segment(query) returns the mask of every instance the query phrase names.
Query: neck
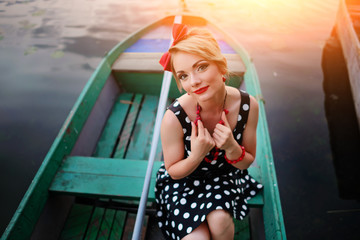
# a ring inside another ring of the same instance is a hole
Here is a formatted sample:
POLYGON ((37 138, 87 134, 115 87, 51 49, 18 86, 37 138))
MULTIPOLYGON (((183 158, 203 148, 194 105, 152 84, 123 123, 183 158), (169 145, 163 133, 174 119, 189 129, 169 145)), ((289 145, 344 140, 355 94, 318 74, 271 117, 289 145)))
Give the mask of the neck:
POLYGON ((202 113, 203 112, 216 112, 223 111, 225 103, 227 93, 225 87, 224 87, 222 91, 219 91, 219 94, 218 94, 209 100, 207 101, 202 102, 198 102, 199 106, 200 105, 202 113))

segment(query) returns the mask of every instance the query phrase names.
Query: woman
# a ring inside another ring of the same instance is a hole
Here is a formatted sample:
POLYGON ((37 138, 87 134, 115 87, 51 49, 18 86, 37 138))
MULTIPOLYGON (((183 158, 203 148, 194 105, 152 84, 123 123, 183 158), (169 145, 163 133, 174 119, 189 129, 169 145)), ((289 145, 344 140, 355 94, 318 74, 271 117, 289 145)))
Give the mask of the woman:
POLYGON ((186 26, 181 24, 175 24, 173 28, 174 41, 168 52, 164 54, 160 61, 165 70, 171 70, 176 80, 179 90, 183 89, 187 92, 171 104, 164 116, 161 128, 161 136, 164 159, 164 163, 158 171, 155 191, 156 195, 158 224, 167 239, 234 239, 234 227, 233 218, 241 220, 248 214, 247 200, 254 196, 263 187, 248 175, 247 169, 254 160, 256 151, 256 130, 258 118, 258 105, 255 99, 244 92, 224 84, 228 73, 226 60, 222 55, 217 42, 208 31, 201 29, 188 30, 186 26))

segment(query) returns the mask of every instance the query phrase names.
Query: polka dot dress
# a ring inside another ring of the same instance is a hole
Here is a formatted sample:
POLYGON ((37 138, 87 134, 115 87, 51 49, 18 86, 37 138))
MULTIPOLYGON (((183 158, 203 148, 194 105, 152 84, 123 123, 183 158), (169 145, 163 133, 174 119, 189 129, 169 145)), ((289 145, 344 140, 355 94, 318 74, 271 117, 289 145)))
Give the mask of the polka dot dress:
MULTIPOLYGON (((222 209, 227 211, 235 218, 241 220, 248 214, 249 210, 247 205, 247 201, 257 194, 264 186, 258 183, 249 175, 247 170, 241 170, 234 167, 225 161, 224 156, 225 151, 220 151, 218 158, 210 163, 203 161, 193 173, 182 179, 174 180, 170 177, 163 164, 158 171, 155 190, 158 224, 164 235, 168 239, 181 239, 198 227, 201 223, 205 221, 207 214, 217 209, 222 209)), ((177 100, 170 105, 169 109, 174 112, 183 127, 185 148, 184 153, 184 159, 191 153, 190 145, 191 125, 190 120, 177 100)), ((241 104, 239 112, 237 124, 233 132, 234 137, 240 145, 241 144, 243 131, 247 121, 250 104, 250 99, 247 93, 240 91, 241 95, 241 104)), ((206 156, 211 159, 211 153, 206 156)))

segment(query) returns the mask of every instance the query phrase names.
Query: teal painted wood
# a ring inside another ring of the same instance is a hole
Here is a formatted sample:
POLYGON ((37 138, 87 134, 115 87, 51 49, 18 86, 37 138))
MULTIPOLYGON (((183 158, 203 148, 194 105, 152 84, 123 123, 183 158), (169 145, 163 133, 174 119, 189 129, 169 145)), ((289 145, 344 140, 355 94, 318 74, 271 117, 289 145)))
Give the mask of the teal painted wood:
POLYGON ((132 102, 130 110, 127 116, 126 121, 120 136, 120 139, 117 146, 116 145, 116 150, 114 156, 112 157, 117 158, 124 158, 127 150, 131 135, 135 126, 136 120, 141 107, 141 102, 143 97, 144 96, 140 94, 136 94, 132 102))
POLYGON ((115 147, 116 141, 119 136, 122 127, 126 117, 128 110, 131 105, 130 103, 134 95, 130 93, 122 93, 118 98, 115 103, 111 113, 98 143, 96 150, 94 154, 95 157, 110 157, 115 147))
POLYGON ((91 218, 86 234, 84 239, 89 240, 93 240, 97 239, 97 237, 100 227, 102 220, 104 215, 105 209, 100 207, 95 207, 95 208, 91 217, 91 218))
MULTIPOLYGON (((130 72, 114 72, 115 77, 124 89, 128 92, 143 94, 158 96, 160 95, 161 85, 162 83, 163 73, 152 73, 130 72)), ((176 81, 172 81, 169 94, 170 97, 177 97, 181 95, 177 87, 174 83, 176 81)))
MULTIPOLYGON (((64 162, 60 168, 55 179, 64 172, 73 172, 86 173, 94 175, 124 176, 143 177, 143 170, 147 162, 142 160, 135 160, 135 158, 133 163, 131 159, 125 159, 103 158, 88 157, 78 156, 70 156, 64 160, 64 162)), ((161 163, 157 163, 158 165, 161 163)))
POLYGON ((1 238, 2 239, 29 239, 37 221, 48 198, 48 189, 57 170, 60 165, 62 160, 65 156, 69 155, 81 130, 93 107, 98 96, 111 72, 111 66, 120 54, 139 39, 144 34, 165 22, 169 22, 170 18, 165 18, 148 25, 136 32, 132 34, 117 45, 106 55, 92 75, 83 90, 71 111, 53 144, 19 205, 19 206, 1 238))
POLYGON ((129 146, 125 157, 128 159, 148 159, 149 157, 153 133, 154 123, 155 125, 156 112, 159 98, 157 96, 145 95, 138 118, 136 122, 134 131, 131 137, 129 146))
POLYGON ((116 213, 114 220, 114 221, 109 239, 110 240, 116 240, 121 239, 123 231, 123 229, 125 225, 126 217, 127 213, 125 211, 117 210, 116 213))
MULTIPOLYGON (((147 161, 142 160, 126 159, 99 158, 89 157, 69 157, 64 162, 49 189, 51 191, 63 194, 69 194, 81 196, 102 197, 106 197, 135 200, 140 198, 145 174, 147 166, 147 161)), ((260 193, 249 201, 250 206, 255 207, 261 207, 264 203, 262 194, 260 193)), ((150 188, 154 190, 156 171, 154 171, 150 188)), ((149 191, 149 201, 154 201, 155 197, 153 190, 149 191)), ((250 170, 255 179, 259 174, 258 170, 255 168, 250 170)), ((154 169, 158 169, 163 162, 154 162, 154 169)))
POLYGON ((250 240, 250 229, 249 218, 248 216, 242 220, 233 219, 234 223, 234 239, 239 240, 250 240))
POLYGON ((62 240, 67 240, 69 239, 74 240, 78 240, 76 239, 82 240, 84 235, 85 235, 88 223, 92 213, 93 207, 91 206, 76 204, 74 204, 70 212, 69 217, 68 217, 63 230, 59 239, 62 240))
MULTIPOLYGON (((278 188, 274 164, 271 147, 270 140, 263 101, 259 101, 259 120, 257 133, 259 154, 257 153, 258 162, 261 166, 261 175, 264 180, 263 182, 264 188, 263 192, 264 196, 264 200, 267 204, 264 205, 263 211, 266 239, 286 239, 285 229, 278 188)), ((252 63, 249 66, 249 75, 245 76, 245 80, 248 84, 253 86, 252 94, 255 96, 261 96, 260 86, 259 88, 255 68, 252 63)))
MULTIPOLYGON (((55 177, 53 182, 49 189, 51 191, 63 194, 68 194, 80 196, 103 197, 130 199, 140 199, 142 188, 147 166, 147 161, 139 160, 104 158, 82 157, 70 157, 66 159, 55 177)), ((152 176, 151 189, 154 189, 156 172, 154 172, 152 176)), ((148 200, 154 201, 154 194, 152 190, 148 200)), ((162 162, 156 162, 154 167, 159 168, 161 163, 162 162)))
POLYGON ((97 240, 108 240, 109 237, 111 233, 111 229, 114 219, 116 212, 116 210, 112 209, 106 209, 101 225, 97 238, 97 240))
MULTIPOLYGON (((286 239, 285 227, 283 217, 279 193, 273 159, 268 129, 263 101, 259 101, 259 119, 257 135, 258 141, 258 147, 262 153, 257 156, 258 163, 261 167, 261 175, 263 179, 264 191, 264 202, 265 202, 263 210, 265 233, 266 239, 286 239)), ((248 70, 245 76, 245 83, 253 87, 250 93, 254 96, 262 96, 254 65, 252 63, 248 65, 248 70)))
POLYGON ((250 199, 249 201, 248 199, 248 203, 250 207, 259 208, 263 207, 264 203, 264 197, 262 193, 260 193, 250 199))

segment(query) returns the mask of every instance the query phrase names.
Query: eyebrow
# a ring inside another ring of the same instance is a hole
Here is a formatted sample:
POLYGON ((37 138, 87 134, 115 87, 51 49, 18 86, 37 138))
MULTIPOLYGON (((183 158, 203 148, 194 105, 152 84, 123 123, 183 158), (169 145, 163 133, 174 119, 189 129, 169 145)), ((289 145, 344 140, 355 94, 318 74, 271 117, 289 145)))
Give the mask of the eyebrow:
MULTIPOLYGON (((198 63, 202 61, 207 61, 203 59, 200 60, 196 62, 192 65, 192 68, 195 68, 198 64, 198 63)), ((178 71, 175 73, 181 73, 185 71, 180 70, 182 71, 178 71)))

